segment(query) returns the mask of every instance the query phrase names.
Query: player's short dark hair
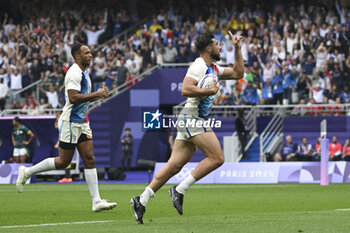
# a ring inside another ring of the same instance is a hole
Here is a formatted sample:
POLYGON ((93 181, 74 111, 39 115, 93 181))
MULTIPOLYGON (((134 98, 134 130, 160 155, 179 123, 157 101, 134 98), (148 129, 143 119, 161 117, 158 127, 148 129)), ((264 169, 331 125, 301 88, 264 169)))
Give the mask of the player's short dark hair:
POLYGON ((198 35, 195 41, 195 44, 196 48, 199 52, 200 53, 204 52, 205 48, 213 42, 212 40, 214 37, 214 35, 210 32, 206 32, 208 33, 200 34, 198 35))
POLYGON ((75 60, 75 56, 80 53, 80 51, 82 46, 86 46, 88 45, 81 43, 80 43, 73 45, 73 46, 71 50, 71 54, 75 60))
POLYGON ((130 128, 126 128, 125 131, 131 131, 131 129, 130 128))
POLYGON ((19 117, 15 117, 14 120, 15 121, 19 123, 21 123, 21 119, 19 117))

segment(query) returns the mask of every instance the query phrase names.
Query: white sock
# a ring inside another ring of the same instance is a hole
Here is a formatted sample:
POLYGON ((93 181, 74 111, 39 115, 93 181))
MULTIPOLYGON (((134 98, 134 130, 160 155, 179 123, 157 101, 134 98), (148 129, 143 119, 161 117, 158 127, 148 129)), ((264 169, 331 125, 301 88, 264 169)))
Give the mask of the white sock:
POLYGON ((140 201, 143 206, 146 206, 150 198, 155 196, 154 192, 148 185, 145 189, 145 190, 140 196, 140 201))
POLYGON ((182 194, 185 194, 186 192, 190 187, 190 186, 196 182, 195 178, 190 174, 190 175, 183 180, 176 188, 176 191, 182 194))
POLYGON ((100 194, 99 196, 98 183, 97 172, 96 168, 92 168, 94 169, 84 169, 85 179, 88 185, 91 196, 93 203, 95 203, 101 201, 100 194))
POLYGON ((37 173, 46 171, 50 170, 54 170, 56 169, 55 165, 54 158, 48 158, 29 168, 25 169, 25 176, 28 177, 29 177, 37 173))

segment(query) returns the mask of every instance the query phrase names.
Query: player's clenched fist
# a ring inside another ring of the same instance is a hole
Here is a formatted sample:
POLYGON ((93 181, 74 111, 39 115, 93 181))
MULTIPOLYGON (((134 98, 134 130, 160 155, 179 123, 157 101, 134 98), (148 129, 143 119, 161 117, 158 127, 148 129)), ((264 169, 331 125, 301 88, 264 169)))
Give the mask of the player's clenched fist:
POLYGON ((109 92, 107 87, 103 87, 105 88, 102 88, 97 91, 100 98, 105 98, 109 97, 109 92))

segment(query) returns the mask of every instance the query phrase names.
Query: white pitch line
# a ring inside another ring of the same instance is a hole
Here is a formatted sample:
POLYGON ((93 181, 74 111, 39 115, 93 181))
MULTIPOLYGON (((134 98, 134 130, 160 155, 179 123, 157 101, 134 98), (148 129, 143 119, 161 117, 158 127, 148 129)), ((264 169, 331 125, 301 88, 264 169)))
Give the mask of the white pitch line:
POLYGON ((0 226, 0 229, 19 228, 36 227, 55 226, 63 225, 78 224, 83 224, 100 223, 104 223, 113 222, 116 220, 105 220, 103 221, 91 221, 75 222, 71 222, 53 223, 38 224, 32 225, 23 225, 5 226, 0 226))
POLYGON ((350 208, 346 209, 336 209, 336 211, 350 211, 350 208))

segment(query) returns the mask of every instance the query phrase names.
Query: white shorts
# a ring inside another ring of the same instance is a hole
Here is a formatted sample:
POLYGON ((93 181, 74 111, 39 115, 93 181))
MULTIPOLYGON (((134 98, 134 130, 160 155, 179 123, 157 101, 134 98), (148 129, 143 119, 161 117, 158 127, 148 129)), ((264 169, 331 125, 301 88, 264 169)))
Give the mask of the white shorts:
POLYGON ((77 144, 79 138, 82 134, 86 134, 88 138, 92 139, 92 131, 90 128, 89 122, 85 123, 79 123, 71 122, 59 119, 58 125, 59 129, 59 140, 63 142, 73 144, 77 144))
POLYGON ((14 148, 13 155, 15 157, 26 155, 28 154, 27 149, 25 148, 14 148))
POLYGON ((178 118, 177 132, 177 136, 176 139, 181 140, 189 140, 190 138, 203 133, 210 131, 212 131, 212 128, 204 123, 205 119, 189 114, 180 114, 178 118))

